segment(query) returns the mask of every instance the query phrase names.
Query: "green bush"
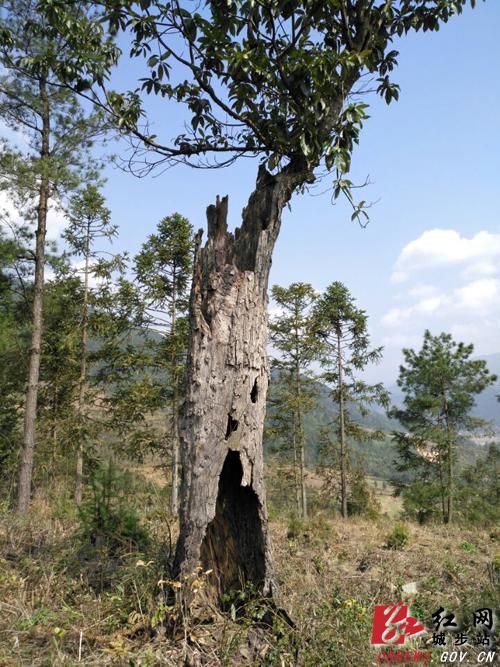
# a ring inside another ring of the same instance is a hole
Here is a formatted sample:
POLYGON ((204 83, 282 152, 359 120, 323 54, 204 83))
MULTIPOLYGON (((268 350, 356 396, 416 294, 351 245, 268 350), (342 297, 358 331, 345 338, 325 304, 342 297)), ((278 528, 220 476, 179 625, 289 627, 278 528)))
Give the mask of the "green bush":
POLYGON ((290 516, 288 524, 287 534, 287 538, 291 540, 296 539, 303 536, 305 527, 303 519, 299 517, 295 513, 290 516))
POLYGON ((401 492, 403 500, 403 504, 404 514, 406 518, 417 521, 421 525, 426 524, 436 519, 442 519, 441 491, 440 486, 436 481, 415 481, 403 487, 401 492))
POLYGON ((387 547, 391 549, 395 549, 397 550, 402 549, 409 544, 410 540, 410 534, 409 529, 407 525, 403 523, 396 523, 387 538, 387 547))
POLYGON ((478 460, 475 464, 464 471, 458 481, 456 493, 456 506, 458 519, 467 523, 488 528, 500 525, 500 486, 500 447, 491 444, 485 457, 478 460))
POLYGON ((469 542, 465 541, 460 544, 460 549, 466 552, 473 554, 477 554, 478 552, 477 547, 469 542))
POLYGON ((350 477, 348 500, 348 514, 351 516, 363 516, 370 519, 376 519, 380 514, 380 504, 372 490, 370 488, 365 471, 361 468, 357 468, 351 472, 350 477))
POLYGON ((131 504, 131 497, 134 491, 134 480, 130 472, 119 470, 111 460, 106 464, 101 464, 93 472, 90 480, 92 492, 84 502, 79 513, 85 536, 96 548, 105 548, 114 553, 124 550, 128 551, 132 550, 145 551, 149 544, 149 539, 146 529, 141 526, 138 514, 131 504))

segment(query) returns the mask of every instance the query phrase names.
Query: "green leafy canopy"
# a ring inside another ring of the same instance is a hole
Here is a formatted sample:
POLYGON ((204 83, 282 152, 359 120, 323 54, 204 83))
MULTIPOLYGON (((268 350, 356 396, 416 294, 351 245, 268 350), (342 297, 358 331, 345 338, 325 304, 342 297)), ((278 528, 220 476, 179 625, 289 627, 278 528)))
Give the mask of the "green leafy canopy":
POLYGON ((291 169, 304 175, 298 186, 315 179, 314 170, 322 165, 336 173, 335 197, 346 193, 354 207, 353 218, 367 218, 364 202, 354 205, 351 181, 345 176, 349 171, 353 146, 358 142, 360 129, 367 116, 364 94, 375 91, 388 103, 399 98, 399 87, 391 78, 399 54, 393 47, 394 39, 412 31, 435 31, 468 4, 475 6, 475 0, 244 0, 207 0, 201 3, 152 0, 92 3, 92 8, 80 22, 68 14, 64 0, 43 0, 40 5, 58 30, 81 41, 79 66, 64 72, 65 81, 80 90, 92 86, 87 95, 110 112, 118 125, 139 139, 138 150, 148 150, 144 168, 149 169, 159 162, 185 162, 194 166, 224 166, 243 156, 260 156, 271 170, 291 169), (122 93, 103 90, 107 71, 116 61, 117 54, 110 55, 109 43, 102 34, 103 57, 98 60, 87 52, 91 44, 95 52, 95 40, 103 21, 107 21, 111 35, 121 31, 131 40, 130 57, 143 59, 147 68, 139 89, 122 93), (167 142, 139 127, 143 111, 140 93, 151 93, 186 106, 187 122, 183 129, 167 142))
POLYGON ((398 454, 397 469, 412 474, 413 480, 408 486, 400 486, 407 505, 407 511, 419 511, 421 521, 428 515, 428 500, 433 496, 436 505, 440 497, 444 523, 448 523, 452 517, 452 509, 456 483, 455 467, 458 441, 473 430, 485 425, 484 421, 470 416, 475 397, 498 379, 488 369, 485 361, 472 358, 474 346, 454 341, 450 334, 445 333, 435 336, 426 330, 421 350, 403 349, 404 363, 400 368, 398 382, 404 394, 403 407, 392 409, 391 415, 399 420, 407 432, 394 433, 398 454), (425 489, 429 481, 434 485, 433 489, 425 489))
POLYGON ((394 410, 394 416, 413 433, 427 439, 438 438, 439 432, 445 428, 447 423, 456 431, 467 431, 480 424, 480 420, 469 416, 474 404, 475 396, 496 381, 496 376, 490 373, 484 360, 471 358, 473 354, 473 346, 454 341, 450 334, 443 333, 435 337, 427 330, 424 335, 423 345, 420 351, 409 349, 403 349, 405 364, 400 367, 398 383, 405 395, 404 408, 394 410))

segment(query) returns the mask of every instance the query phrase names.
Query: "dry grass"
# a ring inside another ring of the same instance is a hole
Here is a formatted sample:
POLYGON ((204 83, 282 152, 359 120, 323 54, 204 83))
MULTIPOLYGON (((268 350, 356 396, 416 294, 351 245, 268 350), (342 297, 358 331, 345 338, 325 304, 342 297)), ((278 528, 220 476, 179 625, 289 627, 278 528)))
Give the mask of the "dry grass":
POLYGON ((60 665, 223 666, 265 665, 308 667, 362 667, 375 664, 376 653, 369 645, 373 604, 404 600, 401 588, 406 582, 416 582, 418 592, 409 599, 413 613, 429 624, 431 613, 441 606, 455 611, 459 617, 480 606, 497 606, 498 536, 472 529, 410 526, 411 541, 403 550, 388 550, 385 544, 393 523, 387 517, 376 522, 356 520, 347 522, 318 515, 306 525, 280 518, 272 523, 278 607, 284 607, 296 625, 292 630, 275 609, 246 593, 224 613, 203 604, 203 577, 195 577, 184 585, 196 590, 191 618, 185 617, 181 603, 166 605, 162 592, 171 532, 161 506, 165 506, 165 497, 152 495, 142 501, 142 518, 153 538, 150 552, 141 554, 126 550, 111 559, 85 545, 76 515, 62 500, 55 508, 38 498, 28 518, 18 519, 4 508, 0 517, 0 663, 1 667, 60 665))

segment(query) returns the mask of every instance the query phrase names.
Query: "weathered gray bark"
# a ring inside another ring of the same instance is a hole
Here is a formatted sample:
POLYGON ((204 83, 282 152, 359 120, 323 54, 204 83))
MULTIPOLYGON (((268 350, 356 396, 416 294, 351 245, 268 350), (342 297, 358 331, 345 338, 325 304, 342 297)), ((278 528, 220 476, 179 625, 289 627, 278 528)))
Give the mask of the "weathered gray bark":
POLYGON ((17 511, 22 514, 27 511, 31 496, 32 476, 35 447, 35 436, 42 338, 43 316, 43 301, 46 229, 49 194, 49 173, 48 168, 50 129, 50 118, 49 101, 45 79, 40 79, 39 87, 41 106, 41 117, 42 121, 41 136, 40 158, 41 171, 37 210, 37 222, 35 252, 34 296, 33 303, 31 344, 27 388, 25 400, 23 446, 18 486, 17 511))
POLYGON ((187 373, 187 393, 180 423, 181 450, 183 467, 180 514, 180 531, 176 556, 177 575, 193 573, 198 565, 213 570, 212 580, 219 593, 240 587, 246 581, 251 581, 267 594, 272 591, 271 556, 264 483, 262 440, 268 382, 267 337, 267 287, 273 249, 279 231, 282 210, 298 183, 304 180, 304 173, 290 167, 276 177, 260 167, 256 188, 243 212, 243 224, 234 234, 227 231, 227 197, 207 208, 208 238, 206 245, 196 251, 191 301, 191 326, 187 373))

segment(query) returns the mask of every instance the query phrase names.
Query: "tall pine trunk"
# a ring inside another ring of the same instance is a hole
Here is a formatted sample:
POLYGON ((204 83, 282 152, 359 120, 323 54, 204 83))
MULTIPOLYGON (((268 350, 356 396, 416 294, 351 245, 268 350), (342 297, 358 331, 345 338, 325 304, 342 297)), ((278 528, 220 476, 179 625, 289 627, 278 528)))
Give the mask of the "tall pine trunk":
POLYGON ((84 438, 85 398, 87 367, 88 325, 88 306, 89 284, 90 252, 90 223, 88 224, 85 251, 84 284, 84 288, 82 310, 82 323, 81 334, 79 390, 78 408, 79 432, 79 439, 77 453, 76 474, 75 497, 76 504, 80 505, 82 501, 83 477, 84 451, 84 438))
POLYGON ((31 496, 33 466, 36 438, 36 423, 42 339, 45 250, 47 215, 49 195, 49 164, 50 148, 49 144, 50 134, 50 116, 49 101, 45 79, 40 79, 39 86, 42 125, 41 132, 40 163, 41 167, 37 209, 37 221, 35 255, 34 296, 33 301, 31 345, 24 417, 23 447, 18 487, 17 511, 24 514, 29 507, 31 496))
POLYGON ((267 335, 267 292, 272 253, 279 232, 282 210, 305 175, 290 167, 273 177, 261 165, 255 190, 243 212, 243 224, 234 234, 227 231, 227 197, 207 208, 208 228, 207 244, 196 250, 190 306, 191 324, 187 371, 187 392, 180 424, 182 467, 180 527, 176 556, 177 575, 193 573, 199 565, 212 571, 211 582, 218 595, 251 581, 267 595, 272 591, 271 555, 265 494, 262 440, 268 382, 267 335))

